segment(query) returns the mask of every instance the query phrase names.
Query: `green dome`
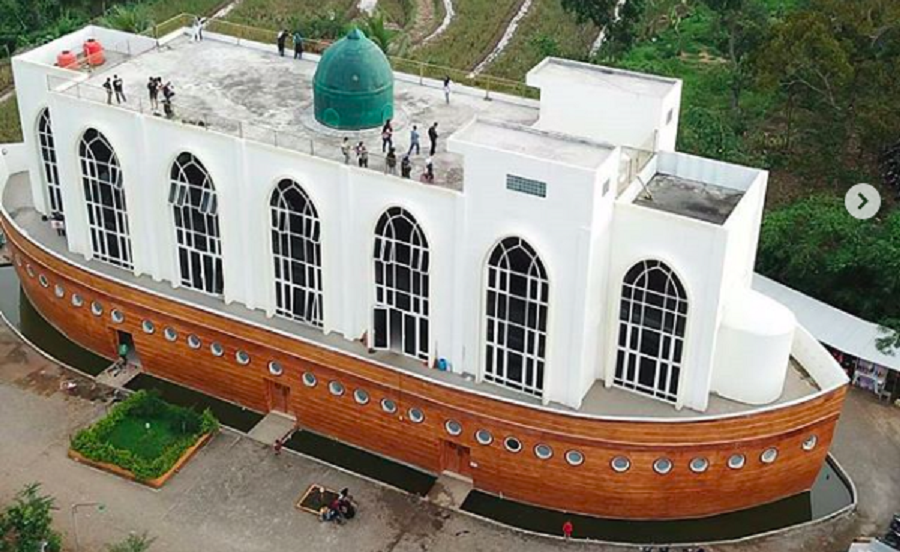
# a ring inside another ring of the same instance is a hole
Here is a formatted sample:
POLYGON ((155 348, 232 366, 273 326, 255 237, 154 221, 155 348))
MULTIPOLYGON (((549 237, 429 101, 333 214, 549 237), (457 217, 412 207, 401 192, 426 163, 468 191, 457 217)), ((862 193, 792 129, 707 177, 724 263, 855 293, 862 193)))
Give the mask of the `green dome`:
POLYGON ((358 29, 354 29, 345 37, 329 47, 321 57, 313 81, 315 119, 328 127, 345 130, 356 130, 381 126, 386 120, 393 117, 393 73, 388 59, 378 46, 358 29))

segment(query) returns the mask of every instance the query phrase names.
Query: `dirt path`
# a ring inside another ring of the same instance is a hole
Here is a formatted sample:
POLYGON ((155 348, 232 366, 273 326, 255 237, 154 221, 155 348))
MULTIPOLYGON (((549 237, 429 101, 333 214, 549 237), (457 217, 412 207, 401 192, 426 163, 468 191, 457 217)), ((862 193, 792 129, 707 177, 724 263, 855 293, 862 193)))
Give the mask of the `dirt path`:
POLYGON ((410 31, 410 37, 412 44, 419 44, 434 27, 435 13, 434 4, 432 0, 416 0, 415 16, 415 20, 410 31))
MULTIPOLYGON (((445 15, 439 27, 417 44, 422 45, 435 39, 444 33, 450 25, 455 15, 454 7, 451 0, 442 0, 444 5, 445 15)), ((426 31, 433 27, 434 10, 430 0, 418 0, 420 8, 424 4, 428 4, 428 9, 431 14, 431 22, 425 27, 426 31)), ((416 25, 418 25, 419 12, 417 10, 417 21, 416 25)))
POLYGON ((528 13, 533 4, 533 0, 524 0, 519 9, 508 25, 501 38, 490 53, 480 62, 476 66, 470 75, 477 75, 484 71, 506 48, 515 34, 522 20, 528 13))

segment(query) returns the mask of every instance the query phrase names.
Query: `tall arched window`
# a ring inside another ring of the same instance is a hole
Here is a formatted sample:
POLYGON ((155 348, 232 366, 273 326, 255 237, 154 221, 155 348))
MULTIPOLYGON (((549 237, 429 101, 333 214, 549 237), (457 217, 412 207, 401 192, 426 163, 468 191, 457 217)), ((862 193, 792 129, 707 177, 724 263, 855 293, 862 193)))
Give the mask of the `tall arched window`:
POLYGON ((546 270, 537 253, 532 246, 520 238, 511 237, 503 240, 493 250, 489 258, 487 268, 486 313, 486 357, 484 379, 538 397, 543 395, 549 300, 549 283, 546 270))
POLYGON ((45 108, 41 112, 38 119, 37 134, 40 154, 43 168, 42 175, 47 191, 50 213, 63 213, 63 206, 56 154, 49 109, 45 108))
POLYGON ((276 187, 270 201, 273 253, 275 269, 276 311, 279 315, 320 327, 322 323, 321 227, 316 208, 303 189, 296 182, 285 178, 276 187))
POLYGON ((213 295, 221 295, 223 291, 223 274, 218 214, 218 204, 216 192, 210 176, 201 162, 190 153, 181 153, 173 164, 170 175, 171 181, 169 200, 173 207, 181 278, 181 285, 213 295))
POLYGON ((688 307, 685 289, 673 271, 662 262, 649 260, 637 263, 627 273, 624 279, 621 299, 617 362, 614 383, 622 387, 674 403, 677 398, 688 307))
POLYGON ((394 207, 387 210, 380 218, 376 226, 374 255, 375 267, 376 304, 374 312, 374 344, 377 349, 392 349, 424 361, 428 361, 429 341, 429 250, 426 238, 414 217, 402 208, 394 207))
POLYGON ((95 129, 88 129, 82 137, 79 148, 81 170, 94 258, 127 269, 132 269, 132 255, 125 194, 123 187, 123 177, 117 156, 107 139, 95 129))

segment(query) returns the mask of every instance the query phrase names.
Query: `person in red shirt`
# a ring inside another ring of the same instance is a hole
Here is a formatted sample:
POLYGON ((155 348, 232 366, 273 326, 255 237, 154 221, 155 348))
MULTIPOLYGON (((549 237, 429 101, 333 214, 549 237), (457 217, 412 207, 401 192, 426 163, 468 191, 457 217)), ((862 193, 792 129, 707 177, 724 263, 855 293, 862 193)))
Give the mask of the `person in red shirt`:
POLYGON ((568 540, 572 537, 573 529, 573 525, 570 520, 566 520, 563 525, 562 528, 563 535, 566 540, 568 540))

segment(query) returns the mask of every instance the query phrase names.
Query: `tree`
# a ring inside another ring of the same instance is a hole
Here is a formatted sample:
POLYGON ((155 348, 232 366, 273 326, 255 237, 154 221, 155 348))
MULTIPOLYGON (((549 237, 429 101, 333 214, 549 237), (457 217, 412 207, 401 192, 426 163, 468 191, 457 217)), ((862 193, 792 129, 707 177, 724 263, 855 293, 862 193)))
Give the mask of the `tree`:
POLYGON ((131 5, 116 5, 102 18, 101 23, 111 28, 132 33, 140 33, 151 27, 153 23, 145 6, 141 4, 133 4, 131 5))
POLYGON ((61 548, 61 539, 59 533, 51 528, 52 521, 51 512, 54 508, 54 498, 39 494, 40 484, 34 483, 27 486, 18 493, 12 505, 0 514, 0 552, 59 552, 61 548))
POLYGON ((579 23, 590 21, 606 33, 606 39, 603 55, 607 57, 617 57, 631 47, 635 42, 645 0, 562 0, 562 5, 565 10, 575 15, 579 23))
POLYGON ((148 536, 148 533, 145 532, 141 534, 130 534, 125 540, 107 546, 107 552, 147 552, 150 548, 156 539, 148 536))
POLYGON ((382 51, 387 55, 391 47, 392 41, 398 32, 391 30, 386 27, 383 13, 377 10, 372 14, 366 16, 362 21, 361 28, 370 39, 377 44, 382 51))
POLYGON ((732 109, 739 113, 741 108, 740 101, 744 90, 751 80, 752 73, 750 69, 752 56, 764 42, 769 30, 769 16, 766 6, 759 0, 705 0, 706 4, 711 8, 716 15, 719 33, 721 37, 719 46, 729 63, 732 98, 732 109))

